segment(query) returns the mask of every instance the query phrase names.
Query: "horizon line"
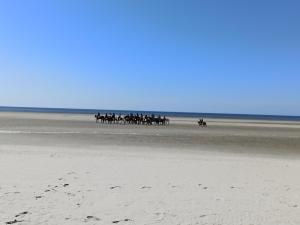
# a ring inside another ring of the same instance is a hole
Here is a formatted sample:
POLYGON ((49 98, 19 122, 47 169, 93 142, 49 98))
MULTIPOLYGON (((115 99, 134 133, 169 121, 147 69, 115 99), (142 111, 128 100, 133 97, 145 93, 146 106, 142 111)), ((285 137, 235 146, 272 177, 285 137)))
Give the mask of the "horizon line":
POLYGON ((0 105, 0 108, 7 108, 26 109, 47 109, 52 110, 50 109, 59 110, 77 110, 90 111, 95 110, 95 111, 99 110, 104 111, 116 111, 135 112, 152 112, 171 113, 178 113, 195 114, 199 114, 218 115, 227 115, 256 116, 268 116, 287 117, 300 117, 300 115, 294 115, 274 114, 265 114, 257 113, 259 114, 251 113, 234 113, 214 112, 199 112, 179 111, 169 111, 161 110, 163 111, 157 110, 150 110, 130 109, 114 109, 86 108, 79 108, 73 107, 75 108, 55 107, 48 107, 28 106, 4 106, 0 105))

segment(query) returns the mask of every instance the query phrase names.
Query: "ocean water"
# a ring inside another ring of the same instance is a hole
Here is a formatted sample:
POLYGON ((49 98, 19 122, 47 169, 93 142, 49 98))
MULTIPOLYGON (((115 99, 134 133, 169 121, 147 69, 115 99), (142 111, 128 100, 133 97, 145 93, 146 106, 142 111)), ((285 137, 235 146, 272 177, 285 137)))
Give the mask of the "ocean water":
POLYGON ((296 116, 274 115, 266 115, 244 114, 234 114, 212 113, 206 113, 184 112, 171 112, 149 111, 142 111, 120 110, 114 110, 92 109, 79 109, 57 108, 46 108, 24 107, 12 107, 0 106, 0 112, 24 112, 47 113, 56 113, 79 114, 95 114, 99 112, 100 114, 108 113, 123 114, 121 115, 132 113, 146 114, 150 115, 152 114, 170 117, 190 117, 205 118, 228 119, 239 119, 256 120, 260 120, 293 121, 300 121, 300 116, 296 116))

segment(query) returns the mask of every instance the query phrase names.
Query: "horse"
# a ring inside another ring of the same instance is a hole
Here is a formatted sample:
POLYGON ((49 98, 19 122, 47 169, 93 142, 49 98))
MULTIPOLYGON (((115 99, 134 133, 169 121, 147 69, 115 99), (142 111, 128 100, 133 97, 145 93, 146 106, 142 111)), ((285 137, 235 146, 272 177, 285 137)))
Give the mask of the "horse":
POLYGON ((95 115, 96 122, 97 124, 100 119, 102 124, 103 122, 104 124, 105 118, 105 117, 100 115, 100 113, 99 113, 95 115))
POLYGON ((198 121, 198 125, 203 127, 207 127, 207 123, 202 119, 201 119, 198 121))
POLYGON ((95 115, 96 123, 98 123, 99 117, 99 115, 95 115))
POLYGON ((163 118, 163 122, 162 125, 169 125, 170 121, 168 118, 163 118))
POLYGON ((112 124, 114 121, 114 117, 112 116, 105 116, 105 120, 108 124, 112 124))
POLYGON ((152 125, 153 123, 153 119, 150 117, 146 117, 145 120, 145 124, 148 125, 152 125))
POLYGON ((127 116, 124 116, 123 120, 124 122, 124 126, 126 123, 130 124, 131 122, 131 117, 129 115, 125 115, 127 116))
POLYGON ((115 117, 115 121, 118 125, 121 121, 122 124, 123 119, 120 114, 116 119, 115 117))

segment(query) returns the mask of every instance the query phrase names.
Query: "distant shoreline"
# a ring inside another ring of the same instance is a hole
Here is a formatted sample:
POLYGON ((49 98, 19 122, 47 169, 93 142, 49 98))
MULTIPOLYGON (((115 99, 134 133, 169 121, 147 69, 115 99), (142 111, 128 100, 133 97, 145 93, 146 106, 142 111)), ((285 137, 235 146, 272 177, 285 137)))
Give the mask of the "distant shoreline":
POLYGON ((103 113, 127 114, 131 113, 148 114, 154 114, 163 116, 174 117, 193 118, 197 118, 204 117, 202 118, 221 119, 227 119, 248 120, 257 120, 280 121, 300 121, 300 116, 273 115, 266 115, 244 114, 238 114, 216 113, 206 113, 184 112, 170 112, 158 111, 124 110, 115 110, 93 109, 82 109, 60 108, 50 108, 28 107, 18 107, 0 106, 0 112, 13 112, 44 113, 51 113, 74 114, 94 114, 98 112, 103 113))

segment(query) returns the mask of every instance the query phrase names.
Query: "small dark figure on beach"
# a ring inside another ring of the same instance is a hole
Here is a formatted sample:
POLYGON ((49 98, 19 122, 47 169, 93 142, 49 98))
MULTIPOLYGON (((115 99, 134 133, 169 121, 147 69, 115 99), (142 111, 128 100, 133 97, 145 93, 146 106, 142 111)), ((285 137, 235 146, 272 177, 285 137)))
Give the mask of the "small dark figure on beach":
POLYGON ((203 127, 207 127, 207 124, 203 119, 202 117, 200 120, 199 118, 198 125, 203 127))

